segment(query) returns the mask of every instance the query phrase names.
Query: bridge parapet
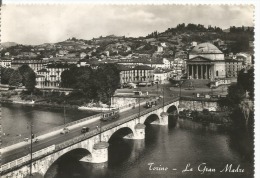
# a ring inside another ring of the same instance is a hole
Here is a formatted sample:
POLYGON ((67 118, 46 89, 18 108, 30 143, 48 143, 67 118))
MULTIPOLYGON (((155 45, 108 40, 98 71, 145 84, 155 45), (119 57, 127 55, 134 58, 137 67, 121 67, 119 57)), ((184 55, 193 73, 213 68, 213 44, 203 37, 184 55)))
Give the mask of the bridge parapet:
MULTIPOLYGON (((88 120, 90 120, 97 117, 101 117, 101 113, 97 114, 96 114, 82 119, 68 123, 64 125, 59 126, 51 128, 52 129, 45 130, 41 132, 35 133, 35 135, 39 136, 49 133, 63 129, 64 127, 68 127, 79 123, 84 122, 88 120)), ((15 144, 19 143, 24 142, 24 138, 20 138, 22 139, 19 139, 12 141, 8 143, 3 147, 5 147, 15 144)))

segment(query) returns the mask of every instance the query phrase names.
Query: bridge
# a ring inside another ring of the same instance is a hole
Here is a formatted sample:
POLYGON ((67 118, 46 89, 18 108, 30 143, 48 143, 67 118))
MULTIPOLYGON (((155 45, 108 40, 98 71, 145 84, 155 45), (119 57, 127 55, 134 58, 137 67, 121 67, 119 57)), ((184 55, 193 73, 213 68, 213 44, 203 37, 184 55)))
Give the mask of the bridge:
POLYGON ((85 123, 85 120, 79 121, 73 125, 69 125, 70 132, 66 134, 60 134, 61 128, 53 135, 37 143, 33 143, 32 155, 25 151, 28 147, 28 144, 2 153, 2 164, 0 168, 0 174, 2 178, 15 177, 20 178, 29 176, 30 172, 33 174, 38 174, 43 177, 51 165, 62 156, 76 149, 85 149, 88 156, 82 158, 81 161, 93 163, 103 163, 108 161, 108 156, 109 138, 123 130, 129 132, 124 138, 131 139, 145 139, 145 124, 149 123, 161 125, 168 125, 168 115, 174 113, 178 112, 179 101, 180 97, 174 97, 163 102, 161 101, 155 106, 151 108, 136 107, 128 111, 121 112, 118 119, 116 119, 105 122, 100 121, 101 114, 90 116, 96 121, 91 123, 85 123), (90 128, 90 131, 82 134, 81 131, 82 126, 86 126, 90 128), (100 129, 96 129, 98 125, 100 129))

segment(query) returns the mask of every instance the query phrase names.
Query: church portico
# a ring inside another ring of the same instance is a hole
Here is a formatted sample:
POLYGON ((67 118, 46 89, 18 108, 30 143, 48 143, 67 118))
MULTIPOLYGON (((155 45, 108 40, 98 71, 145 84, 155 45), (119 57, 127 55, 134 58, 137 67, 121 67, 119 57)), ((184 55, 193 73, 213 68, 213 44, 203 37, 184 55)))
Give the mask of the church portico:
POLYGON ((202 63, 204 64, 202 64, 196 63, 192 64, 188 64, 187 67, 187 74, 190 79, 210 79, 211 74, 215 72, 213 72, 214 70, 214 65, 209 63, 209 64, 202 63))

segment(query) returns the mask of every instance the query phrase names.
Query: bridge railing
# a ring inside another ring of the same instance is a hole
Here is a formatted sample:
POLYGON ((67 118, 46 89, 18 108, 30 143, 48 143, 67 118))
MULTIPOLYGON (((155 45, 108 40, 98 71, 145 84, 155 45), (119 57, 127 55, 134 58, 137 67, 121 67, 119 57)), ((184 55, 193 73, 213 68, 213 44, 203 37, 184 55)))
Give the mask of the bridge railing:
MULTIPOLYGON (((4 171, 20 166, 24 164, 25 163, 29 162, 31 158, 30 154, 29 154, 25 156, 10 162, 5 164, 1 165, 0 170, 1 173, 4 171)), ((53 145, 48 147, 35 152, 32 155, 32 159, 34 160, 40 157, 48 154, 54 151, 55 149, 55 145, 53 145)))
MULTIPOLYGON (((80 142, 86 139, 94 136, 100 134, 100 132, 104 132, 116 126, 121 125, 125 123, 138 117, 139 115, 138 113, 133 115, 129 116, 124 119, 118 120, 114 122, 104 126, 101 129, 101 131, 95 130, 90 131, 75 138, 70 139, 62 143, 48 147, 46 148, 33 153, 33 160, 34 160, 42 156, 47 155, 60 150, 80 142)), ((2 172, 24 164, 27 164, 28 161, 30 161, 30 155, 28 155, 10 162, 5 164, 0 167, 0 172, 2 172)), ((158 104, 157 106, 147 109, 141 112, 140 111, 140 116, 142 116, 149 113, 154 111, 162 107, 163 105, 164 104, 158 104)), ((164 105, 168 105, 169 104, 176 101, 178 99, 174 98, 176 99, 170 100, 165 102, 164 105)), ((90 117, 92 118, 95 116, 100 115, 102 114, 98 114, 90 117)), ((76 123, 75 121, 74 124, 76 123)))
MULTIPOLYGON (((68 123, 64 125, 59 126, 51 128, 47 130, 45 130, 41 132, 36 133, 35 135, 39 136, 52 132, 60 130, 64 128, 65 127, 66 127, 80 123, 97 117, 101 117, 101 113, 97 114, 96 114, 82 119, 68 123)), ((17 140, 10 141, 3 146, 5 147, 19 143, 26 141, 24 139, 26 138, 18 138, 20 139, 15 139, 17 140)))

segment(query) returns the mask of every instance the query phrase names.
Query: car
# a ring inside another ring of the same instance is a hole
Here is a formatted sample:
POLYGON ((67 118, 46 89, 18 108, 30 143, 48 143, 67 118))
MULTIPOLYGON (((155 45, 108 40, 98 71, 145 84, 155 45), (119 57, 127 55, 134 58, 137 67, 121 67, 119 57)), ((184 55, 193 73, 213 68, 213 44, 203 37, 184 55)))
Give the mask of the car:
POLYGON ((64 128, 63 128, 61 132, 60 133, 60 134, 64 134, 69 133, 70 130, 66 127, 64 128))
POLYGON ((89 128, 88 127, 84 127, 81 129, 81 133, 85 133, 89 131, 89 128))
POLYGON ((39 142, 39 138, 34 138, 36 139, 33 139, 34 144, 35 143, 39 142))

